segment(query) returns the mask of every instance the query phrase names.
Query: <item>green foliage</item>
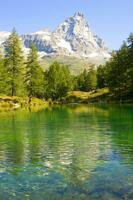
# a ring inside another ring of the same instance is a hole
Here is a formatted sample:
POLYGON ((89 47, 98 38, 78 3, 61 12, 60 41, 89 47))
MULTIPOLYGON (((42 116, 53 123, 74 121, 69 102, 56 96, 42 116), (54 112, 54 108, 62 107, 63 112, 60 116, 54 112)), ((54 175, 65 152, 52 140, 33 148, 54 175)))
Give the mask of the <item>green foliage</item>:
POLYGON ((100 65, 97 70, 97 87, 99 88, 103 88, 107 87, 108 83, 107 85, 108 79, 108 71, 109 67, 108 69, 107 65, 100 65))
POLYGON ((133 98, 133 33, 131 34, 130 35, 128 39, 128 67, 127 74, 129 85, 129 90, 130 96, 132 96, 133 98))
POLYGON ((133 34, 131 34, 128 39, 126 43, 125 41, 119 50, 112 53, 112 57, 109 62, 108 62, 103 66, 99 66, 98 70, 97 71, 98 87, 100 88, 108 86, 113 96, 121 101, 132 98, 133 96, 133 34))
MULTIPOLYGON (((69 69, 69 62, 65 65, 60 64, 57 62, 53 62, 47 71, 43 72, 42 67, 39 62, 37 50, 34 44, 31 44, 30 51, 25 64, 21 47, 21 43, 18 35, 14 29, 11 34, 5 43, 5 53, 3 58, 0 54, 0 94, 12 96, 21 96, 28 95, 29 99, 32 97, 44 98, 48 99, 57 100, 63 99, 68 93, 70 91, 78 91, 89 92, 94 96, 96 88, 104 88, 109 87, 110 91, 113 96, 121 101, 122 100, 133 98, 133 34, 130 35, 126 42, 124 42, 120 49, 112 53, 112 57, 106 64, 99 66, 96 71, 94 66, 88 66, 82 65, 82 70, 85 66, 86 68, 81 74, 77 75, 74 72, 74 75, 71 75, 69 69)), ((74 61, 76 63, 73 72, 79 68, 78 63, 74 61)))
POLYGON ((5 43, 5 68, 7 75, 6 80, 7 90, 7 94, 12 96, 19 95, 20 95, 20 91, 22 90, 23 84, 22 80, 23 64, 23 56, 20 41, 19 37, 14 28, 11 34, 5 43))
POLYGON ((7 87, 6 82, 7 75, 4 64, 4 59, 0 53, 0 94, 6 94, 7 90, 6 92, 7 87))
POLYGON ((46 83, 46 94, 45 92, 46 98, 52 98, 53 100, 58 99, 66 95, 67 93, 71 88, 72 87, 71 83, 71 77, 70 72, 68 68, 64 66, 61 66, 58 62, 54 62, 50 67, 45 73, 46 83))
POLYGON ((43 86, 44 78, 44 74, 41 68, 39 63, 38 58, 37 50, 34 44, 31 44, 30 48, 30 52, 27 59, 26 69, 25 80, 27 92, 29 97, 39 97, 39 98, 43 97, 44 89, 44 84, 43 86))
POLYGON ((96 89, 97 84, 97 80, 96 71, 94 68, 94 66, 92 66, 89 70, 88 72, 86 69, 77 77, 77 90, 85 91, 86 92, 96 89))

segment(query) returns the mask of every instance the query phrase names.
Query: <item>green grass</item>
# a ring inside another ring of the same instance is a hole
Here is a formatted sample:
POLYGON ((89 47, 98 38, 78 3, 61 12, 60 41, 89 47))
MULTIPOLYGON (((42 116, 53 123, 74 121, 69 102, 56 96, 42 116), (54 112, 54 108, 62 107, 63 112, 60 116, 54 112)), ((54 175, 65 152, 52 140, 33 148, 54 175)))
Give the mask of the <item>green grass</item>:
MULTIPOLYGON (((0 111, 7 111, 11 110, 20 109, 24 110, 29 109, 28 98, 29 97, 22 97, 12 96, 14 97, 6 96, 2 96, 4 95, 0 96, 0 111)), ((33 97, 30 104, 30 108, 32 111, 36 111, 47 107, 48 106, 48 102, 45 101, 37 98, 33 97)))
POLYGON ((98 89, 94 91, 89 92, 75 91, 69 92, 66 98, 66 102, 76 103, 80 102, 81 103, 98 102, 107 101, 109 94, 109 90, 108 88, 104 88, 102 89, 98 89))

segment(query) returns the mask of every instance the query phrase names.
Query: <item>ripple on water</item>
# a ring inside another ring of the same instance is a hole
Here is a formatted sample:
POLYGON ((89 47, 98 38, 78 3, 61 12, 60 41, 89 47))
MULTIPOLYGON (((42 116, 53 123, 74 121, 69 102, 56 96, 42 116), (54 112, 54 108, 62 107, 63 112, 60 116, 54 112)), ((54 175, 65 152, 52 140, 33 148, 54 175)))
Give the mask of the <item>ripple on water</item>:
POLYGON ((71 107, 65 106, 42 111, 35 113, 17 112, 8 114, 4 116, 0 115, 0 198, 6 200, 10 199, 17 200, 29 199, 48 200, 96 200, 119 200, 124 199, 133 200, 133 194, 133 124, 132 120, 133 116, 133 107, 128 107, 106 106, 85 106, 75 106, 71 107))

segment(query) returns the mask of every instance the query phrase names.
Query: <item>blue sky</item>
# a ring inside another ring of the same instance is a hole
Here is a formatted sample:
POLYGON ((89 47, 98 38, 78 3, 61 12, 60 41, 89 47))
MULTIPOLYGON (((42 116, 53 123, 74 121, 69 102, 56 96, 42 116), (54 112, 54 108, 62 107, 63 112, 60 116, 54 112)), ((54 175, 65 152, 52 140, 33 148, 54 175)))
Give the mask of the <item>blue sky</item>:
POLYGON ((104 39, 110 48, 114 49, 118 49, 121 44, 123 40, 127 38, 130 32, 133 32, 133 0, 1 0, 0 5, 0 31, 10 31, 14 26, 20 34, 22 33, 26 33, 39 30, 43 28, 48 27, 52 30, 61 22, 62 22, 69 16, 73 16, 76 11, 83 12, 93 31, 104 39))

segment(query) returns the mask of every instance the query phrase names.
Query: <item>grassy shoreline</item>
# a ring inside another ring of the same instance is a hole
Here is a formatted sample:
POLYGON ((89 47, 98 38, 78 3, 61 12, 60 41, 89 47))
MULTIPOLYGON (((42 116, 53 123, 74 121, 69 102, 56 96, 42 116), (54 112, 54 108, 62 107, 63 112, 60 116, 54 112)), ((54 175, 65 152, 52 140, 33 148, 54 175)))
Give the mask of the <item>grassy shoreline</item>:
POLYGON ((75 91, 69 92, 66 98, 65 97, 66 102, 71 103, 88 103, 86 104, 95 102, 102 103, 104 100, 104 102, 107 101, 107 98, 109 94, 109 89, 107 88, 103 88, 105 89, 100 89, 89 92, 75 91))
POLYGON ((132 99, 129 99, 121 101, 115 97, 110 93, 108 88, 102 88, 104 89, 100 89, 93 91, 89 92, 75 91, 69 92, 66 97, 63 98, 57 101, 48 100, 48 101, 40 99, 33 97, 31 100, 30 105, 29 107, 28 99, 30 98, 26 97, 22 97, 12 96, 14 97, 6 96, 0 96, 0 112, 4 111, 17 110, 30 110, 35 111, 40 110, 46 108, 51 105, 56 104, 68 104, 72 103, 83 104, 91 104, 95 103, 106 104, 118 104, 122 103, 127 104, 131 103, 132 105, 133 101, 132 99))
POLYGON ((119 97, 116 96, 111 93, 108 88, 101 88, 103 89, 99 89, 89 92, 75 91, 69 92, 67 96, 63 99, 62 100, 63 103, 78 103, 89 104, 93 103, 108 104, 133 104, 133 99, 128 99, 130 98, 125 99, 121 99, 120 101, 119 97))
POLYGON ((39 99, 34 97, 31 99, 30 106, 28 102, 28 97, 22 97, 12 96, 14 97, 8 96, 0 96, 0 112, 2 111, 19 110, 30 110, 34 111, 42 109, 48 107, 48 102, 44 100, 39 99))

